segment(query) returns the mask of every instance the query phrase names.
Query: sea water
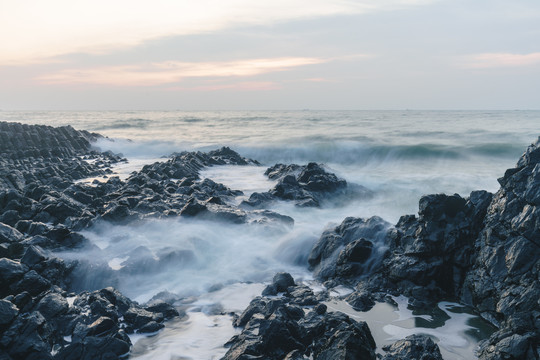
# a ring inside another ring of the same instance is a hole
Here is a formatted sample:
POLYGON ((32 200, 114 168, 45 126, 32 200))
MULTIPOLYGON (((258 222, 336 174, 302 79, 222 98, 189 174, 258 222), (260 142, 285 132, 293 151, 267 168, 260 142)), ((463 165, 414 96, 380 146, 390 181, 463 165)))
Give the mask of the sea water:
MULTIPOLYGON (((143 303, 164 290, 178 297, 177 304, 187 310, 187 317, 170 323, 164 330, 152 337, 137 337, 132 356, 136 358, 171 359, 217 359, 227 351, 221 345, 239 330, 232 327, 228 312, 240 312, 278 271, 288 271, 299 281, 318 287, 306 265, 311 248, 324 229, 337 225, 347 216, 368 217, 377 215, 394 225, 401 215, 417 213, 420 196, 432 193, 457 193, 465 197, 473 190, 482 189, 494 192, 499 188, 497 180, 507 168, 513 167, 521 153, 540 135, 540 111, 203 111, 197 112, 173 111, 89 112, 0 112, 0 120, 57 126, 66 125, 99 133, 107 137, 98 141, 95 147, 123 154, 129 161, 115 169, 123 179, 146 163, 165 160, 172 152, 215 149, 227 145, 244 156, 258 160, 262 166, 218 166, 205 169, 200 175, 244 192, 244 198, 256 191, 267 191, 275 184, 264 176, 265 167, 278 163, 297 163, 318 162, 350 183, 359 184, 373 191, 374 196, 368 199, 351 199, 328 203, 322 208, 298 208, 286 202, 275 203, 271 209, 295 219, 294 227, 272 229, 235 224, 228 225, 199 220, 174 219, 149 221, 126 225, 99 224, 82 232, 96 247, 94 252, 62 253, 62 257, 96 261, 116 276, 81 280, 81 287, 86 288, 114 285, 131 298, 143 303), (124 269, 125 261, 138 256, 142 247, 156 257, 166 251, 191 255, 150 268, 124 269)), ((395 320, 395 315, 388 315, 385 324, 376 324, 369 316, 352 313, 342 302, 333 307, 367 321, 381 346, 415 332, 426 333, 438 341, 446 359, 474 358, 474 348, 481 336, 471 336, 471 327, 478 317, 453 311, 457 305, 440 304, 446 323, 452 326, 450 333, 443 324, 427 331, 415 322, 395 320), (452 337, 446 341, 443 335, 451 333, 452 337)), ((387 314, 406 310, 401 302, 397 309, 385 308, 387 314)))

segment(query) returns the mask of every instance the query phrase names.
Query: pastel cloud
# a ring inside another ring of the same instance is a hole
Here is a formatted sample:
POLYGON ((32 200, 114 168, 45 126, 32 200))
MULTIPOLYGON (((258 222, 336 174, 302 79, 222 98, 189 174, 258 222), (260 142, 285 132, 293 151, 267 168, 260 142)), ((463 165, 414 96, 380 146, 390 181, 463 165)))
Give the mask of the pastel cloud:
POLYGON ((186 78, 210 78, 233 77, 248 77, 271 72, 284 71, 297 67, 324 63, 329 60, 305 57, 284 57, 280 58, 255 59, 221 62, 184 62, 172 61, 142 65, 108 66, 102 67, 71 69, 62 70, 58 72, 38 77, 38 81, 48 84, 88 84, 122 86, 153 86, 179 82, 186 78))
POLYGON ((481 69, 488 68, 513 67, 529 66, 531 65, 540 64, 540 52, 533 53, 525 54, 501 53, 488 53, 476 54, 463 57, 460 60, 460 65, 465 68, 481 69))
POLYGON ((54 57, 72 53, 107 53, 117 49, 136 46, 146 41, 163 37, 201 33, 213 32, 230 27, 248 25, 261 25, 290 20, 347 14, 358 14, 427 4, 436 0, 333 0, 262 0, 258 1, 242 0, 155 0, 151 2, 140 0, 102 0, 84 1, 62 0, 18 0, 5 2, 0 13, 0 41, 2 48, 0 55, 0 65, 21 65, 54 61, 54 57))

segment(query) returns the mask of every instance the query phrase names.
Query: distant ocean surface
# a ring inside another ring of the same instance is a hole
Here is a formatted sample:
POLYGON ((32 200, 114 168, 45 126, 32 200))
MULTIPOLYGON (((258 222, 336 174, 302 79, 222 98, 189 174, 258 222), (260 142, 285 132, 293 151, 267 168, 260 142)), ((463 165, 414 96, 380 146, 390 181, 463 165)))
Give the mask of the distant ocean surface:
MULTIPOLYGON (((540 134, 540 111, 305 111, 90 111, 86 112, 30 111, 1 111, 0 120, 30 124, 64 125, 99 133, 107 137, 95 145, 101 149, 123 154, 130 162, 129 171, 174 152, 198 150, 206 151, 227 145, 244 156, 258 160, 264 166, 221 166, 205 169, 201 175, 243 192, 247 198, 253 191, 268 191, 274 184, 263 175, 265 168, 278 163, 297 163, 318 162, 350 183, 363 185, 374 192, 374 197, 333 203, 324 208, 298 208, 284 202, 275 204, 271 210, 293 217, 296 225, 289 232, 274 234, 245 226, 157 219, 136 226, 104 224, 83 231, 87 238, 111 256, 105 260, 113 270, 128 257, 132 249, 142 245, 154 252, 167 248, 190 249, 198 259, 195 266, 162 270, 156 274, 139 273, 124 278, 116 285, 123 293, 143 303, 162 290, 193 299, 188 310, 189 320, 172 324, 157 336, 143 339, 135 345, 132 357, 156 360, 178 357, 196 359, 217 359, 226 352, 222 345, 235 333, 229 316, 212 311, 218 307, 223 314, 232 311, 241 311, 277 271, 288 271, 298 280, 311 281, 306 260, 311 248, 324 229, 340 223, 346 216, 367 217, 377 215, 395 225, 401 215, 417 213, 421 195, 436 193, 459 194, 466 197, 474 190, 498 191, 497 179, 509 168, 514 167, 519 157, 540 134)), ((477 340, 466 334, 468 318, 456 313, 452 315, 460 326, 432 329, 428 332, 438 339, 446 359, 471 359, 477 340)), ((403 336, 415 330, 377 325, 367 322, 372 327, 379 326, 378 346, 393 342, 392 334, 403 336)), ((92 262, 92 253, 61 254, 64 258, 84 258, 92 262)))

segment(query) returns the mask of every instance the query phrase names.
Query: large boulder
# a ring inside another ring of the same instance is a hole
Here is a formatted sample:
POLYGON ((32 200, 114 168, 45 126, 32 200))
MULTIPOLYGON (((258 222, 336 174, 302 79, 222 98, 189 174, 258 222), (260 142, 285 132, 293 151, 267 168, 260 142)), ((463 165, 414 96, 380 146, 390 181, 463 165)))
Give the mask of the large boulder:
POLYGON ((443 359, 438 346, 427 336, 423 335, 411 335, 402 340, 400 340, 391 345, 382 348, 387 352, 382 358, 382 360, 400 360, 409 359, 414 360, 443 360, 443 359))
POLYGON ((339 226, 326 230, 312 248, 308 258, 308 262, 316 277, 322 280, 337 279, 341 280, 354 279, 360 276, 369 274, 372 270, 378 266, 387 247, 386 243, 387 233, 391 225, 379 217, 374 216, 368 219, 348 217, 339 226))

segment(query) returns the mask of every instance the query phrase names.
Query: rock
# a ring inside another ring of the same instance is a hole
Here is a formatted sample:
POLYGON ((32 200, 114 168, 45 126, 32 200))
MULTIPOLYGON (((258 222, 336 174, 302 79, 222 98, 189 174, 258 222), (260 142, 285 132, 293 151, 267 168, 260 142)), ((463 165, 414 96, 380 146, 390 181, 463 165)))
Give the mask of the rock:
POLYGON ((0 243, 7 243, 20 242, 23 238, 24 236, 16 229, 10 226, 0 222, 0 243))
POLYGON ((334 228, 326 230, 312 248, 308 258, 308 262, 315 275, 322 280, 338 278, 349 278, 361 275, 365 272, 378 265, 383 258, 377 253, 371 262, 371 258, 374 246, 384 248, 386 244, 387 233, 391 225, 379 217, 372 217, 368 219, 355 218, 349 217, 344 220, 340 225, 334 228))
POLYGON ((162 316, 166 319, 170 319, 179 316, 180 314, 177 309, 173 306, 163 301, 155 301, 150 305, 145 307, 145 310, 149 311, 153 313, 157 313, 162 314, 162 316))
POLYGON ((48 289, 51 285, 51 283, 34 270, 29 270, 20 281, 15 284, 15 289, 17 292, 28 291, 33 297, 44 291, 48 289))
POLYGON ((90 336, 103 336, 116 330, 117 328, 115 322, 110 318, 101 315, 98 319, 88 326, 88 330, 87 335, 90 336))
POLYGON ((375 344, 366 324, 362 322, 356 322, 343 313, 327 313, 326 305, 316 303, 303 305, 315 305, 315 310, 306 314, 302 308, 292 304, 300 298, 306 298, 305 294, 309 293, 313 294, 307 287, 294 285, 294 279, 288 274, 281 273, 276 275, 273 285, 277 287, 279 280, 286 278, 287 291, 284 297, 270 299, 262 297, 255 298, 240 316, 236 318, 234 325, 244 327, 241 333, 233 337, 226 345, 229 349, 223 359, 227 360, 238 359, 303 359, 307 358, 322 359, 375 359, 375 344))
POLYGON ((265 173, 269 178, 278 181, 274 188, 265 193, 253 193, 247 201, 243 201, 241 205, 245 207, 250 207, 259 208, 277 199, 294 201, 297 206, 304 207, 317 207, 326 201, 335 201, 339 197, 345 199, 355 196, 368 196, 372 193, 365 188, 359 185, 348 188, 345 180, 339 178, 334 174, 327 172, 321 165, 314 163, 310 163, 305 166, 293 164, 289 165, 277 164, 267 169, 265 173))
POLYGON ((375 305, 375 302, 372 295, 367 292, 363 291, 359 291, 357 290, 346 297, 346 301, 352 306, 354 310, 363 312, 368 311, 375 305))
MULTIPOLYGON (((368 327, 365 322, 357 322, 341 314, 339 321, 339 325, 332 329, 326 341, 317 345, 314 350, 313 357, 318 360, 349 359, 376 359, 374 350, 376 346, 368 327)), ((333 316, 333 313, 326 316, 333 316)), ((332 318, 331 323, 335 320, 332 318)))
POLYGON ((50 355, 50 348, 48 341, 52 334, 52 330, 43 316, 38 312, 32 312, 18 315, 0 339, 0 344, 8 353, 13 359, 53 359, 50 355))
POLYGON ((207 211, 207 206, 194 199, 193 199, 187 203, 186 204, 182 209, 180 212, 180 216, 185 216, 192 217, 204 212, 207 211))
POLYGON ((19 311, 18 309, 14 304, 9 301, 2 299, 0 299, 0 329, 5 326, 10 324, 14 318, 18 315, 19 311))
POLYGON ((288 287, 293 286, 295 285, 293 277, 288 273, 282 272, 275 275, 274 275, 272 284, 273 284, 277 291, 278 292, 283 292, 287 291, 288 287))
POLYGON ((58 293, 49 293, 42 298, 37 305, 37 309, 46 319, 50 319, 55 318, 67 312, 69 307, 67 300, 58 293))
POLYGON ((382 347, 386 354, 381 358, 384 360, 398 360, 407 359, 430 360, 443 360, 439 348, 428 336, 422 335, 411 335, 402 340, 400 340, 389 346, 382 347))
POLYGON ((132 306, 132 307, 127 310, 124 314, 124 318, 127 323, 132 324, 136 328, 140 328, 148 324, 149 322, 157 320, 159 321, 163 321, 163 317, 146 310, 132 306))
POLYGON ((35 246, 29 246, 26 250, 21 260, 22 263, 30 267, 42 262, 47 258, 43 251, 39 248, 35 246))
POLYGON ((77 341, 73 341, 69 344, 61 349, 55 357, 55 359, 66 359, 73 360, 78 359, 82 360, 105 359, 117 359, 126 356, 130 350, 131 342, 129 338, 122 329, 117 332, 103 336, 89 336, 77 341))
POLYGON ((27 270, 27 268, 19 262, 6 258, 2 258, 0 261, 0 281, 4 286, 4 291, 6 286, 12 283, 18 279, 20 279, 27 270))

